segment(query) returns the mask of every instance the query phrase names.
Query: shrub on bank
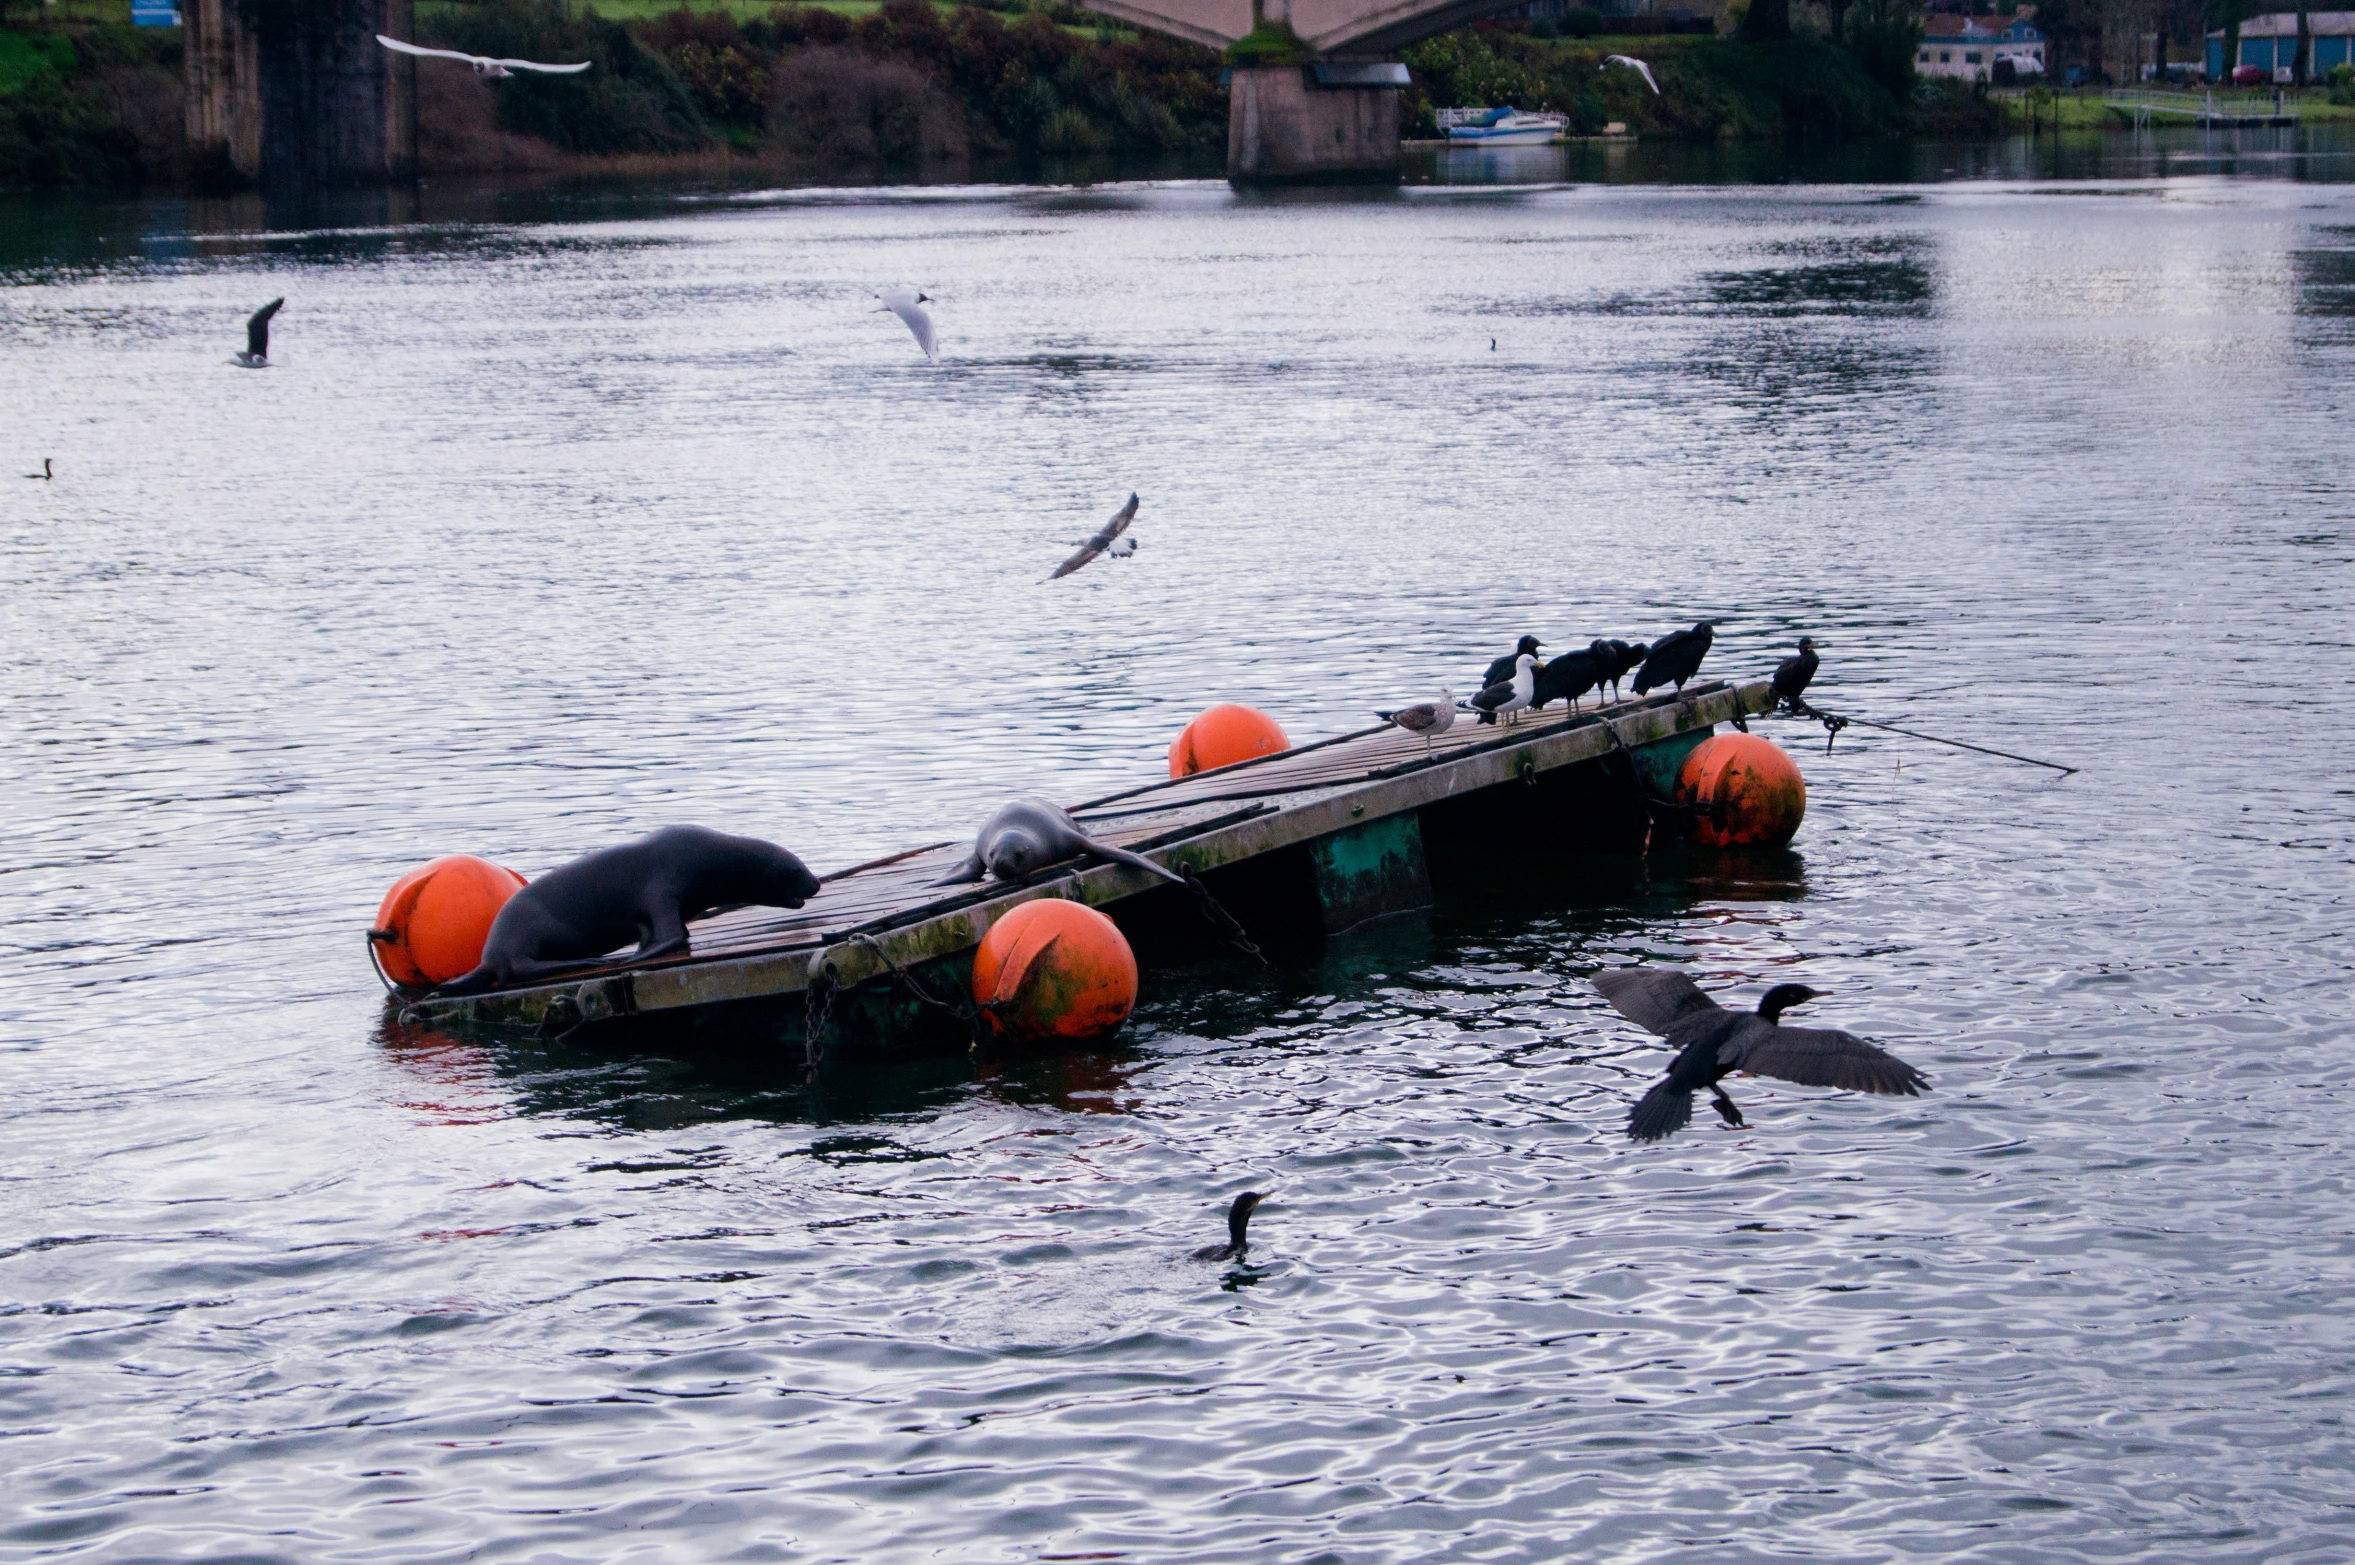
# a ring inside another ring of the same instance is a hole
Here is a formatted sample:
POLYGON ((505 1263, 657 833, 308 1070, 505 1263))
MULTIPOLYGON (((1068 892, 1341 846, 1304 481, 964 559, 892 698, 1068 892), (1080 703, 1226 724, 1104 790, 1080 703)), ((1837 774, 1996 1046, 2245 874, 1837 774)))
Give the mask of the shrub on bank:
POLYGON ((96 24, 52 29, 0 28, 0 188, 128 186, 176 174, 180 160, 182 91, 179 82, 180 48, 177 33, 96 24))

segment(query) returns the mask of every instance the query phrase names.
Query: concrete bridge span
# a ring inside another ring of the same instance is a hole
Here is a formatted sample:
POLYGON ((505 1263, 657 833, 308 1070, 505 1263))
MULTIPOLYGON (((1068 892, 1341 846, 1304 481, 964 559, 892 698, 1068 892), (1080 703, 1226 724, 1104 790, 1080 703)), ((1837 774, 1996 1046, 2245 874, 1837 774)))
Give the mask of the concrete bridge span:
POLYGON ((1404 69, 1381 58, 1424 37, 1509 8, 1520 0, 1081 0, 1091 11, 1224 50, 1254 34, 1297 42, 1288 52, 1301 57, 1283 64, 1238 63, 1230 74, 1229 176, 1239 184, 1397 179, 1399 143, 1398 89, 1408 81, 1404 69))
POLYGON ((216 177, 274 186, 370 184, 413 177, 415 170, 415 60, 386 51, 374 41, 376 34, 411 37, 414 0, 182 0, 185 30, 186 130, 191 153, 216 177))

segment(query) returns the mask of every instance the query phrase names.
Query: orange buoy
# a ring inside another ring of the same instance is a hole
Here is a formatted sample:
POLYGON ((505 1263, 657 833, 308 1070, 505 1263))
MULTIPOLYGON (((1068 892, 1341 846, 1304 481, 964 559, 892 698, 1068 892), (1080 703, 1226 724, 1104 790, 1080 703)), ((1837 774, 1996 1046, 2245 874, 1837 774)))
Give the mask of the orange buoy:
POLYGON ((371 946, 388 977, 404 987, 425 987, 445 983, 476 968, 493 921, 508 899, 526 883, 521 875, 476 856, 456 855, 436 860, 402 877, 385 897, 370 933, 371 946))
POLYGON ((1690 839, 1707 846, 1783 845, 1791 840, 1803 820, 1807 793, 1799 769, 1786 753, 1766 738, 1748 734, 1722 734, 1706 739, 1688 755, 1679 774, 1677 794, 1680 803, 1698 807, 1690 819, 1690 839))
POLYGON ((1128 941, 1109 917, 1080 903, 1044 897, 1015 907, 991 925, 976 952, 972 980, 973 998, 999 1034, 1029 1041, 1083 1040, 1101 1036, 1115 1030, 1130 1014, 1138 994, 1138 968, 1128 941))
POLYGON ((1254 709, 1236 704, 1222 704, 1205 710, 1182 731, 1169 751, 1169 767, 1172 778, 1187 776, 1290 748, 1288 738, 1276 721, 1254 709))

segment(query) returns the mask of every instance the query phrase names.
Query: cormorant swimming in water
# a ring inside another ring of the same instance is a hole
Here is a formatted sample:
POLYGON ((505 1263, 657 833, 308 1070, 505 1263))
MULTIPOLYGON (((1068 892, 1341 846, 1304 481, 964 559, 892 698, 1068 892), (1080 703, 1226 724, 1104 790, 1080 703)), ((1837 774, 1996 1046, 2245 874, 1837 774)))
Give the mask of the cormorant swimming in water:
POLYGON ((22 475, 27 479, 42 480, 53 480, 53 458, 44 458, 44 469, 42 473, 22 475))
POLYGON ((1193 1252, 1192 1259, 1202 1261, 1240 1260, 1248 1248, 1247 1227, 1252 1213, 1266 1197, 1260 1192, 1246 1191, 1235 1198, 1228 1211, 1229 1240, 1226 1244, 1207 1246, 1193 1252))
POLYGON ((1632 1107, 1627 1133, 1637 1141, 1659 1140, 1689 1125, 1694 1092, 1706 1088, 1714 1094, 1714 1107, 1729 1126, 1745 1124, 1739 1110, 1718 1084, 1724 1076, 1739 1071, 1800 1083, 1895 1095, 1917 1095, 1928 1086, 1919 1070, 1844 1030, 1783 1027, 1778 1020, 1784 1011, 1818 997, 1820 992, 1801 984, 1777 984, 1762 997, 1755 1013, 1724 1010, 1682 973, 1634 966, 1596 974, 1595 986, 1620 1013, 1660 1036, 1679 1051, 1666 1077, 1632 1107))
POLYGON ((1809 710, 1802 697, 1817 672, 1820 661, 1812 638, 1803 636, 1798 643, 1798 655, 1779 662, 1772 679, 1772 691, 1777 701, 1796 713, 1806 714, 1809 710))
POLYGON ((1553 699, 1567 699, 1575 712, 1578 697, 1589 690, 1598 688, 1607 677, 1611 656, 1608 643, 1598 638, 1583 650, 1558 657, 1546 664, 1535 680, 1531 701, 1532 708, 1542 708, 1553 699))
POLYGON ((1612 700, 1619 699, 1619 681, 1629 673, 1639 667, 1649 655, 1651 648, 1646 642, 1632 644, 1614 639, 1606 642, 1612 653, 1610 670, 1606 677, 1612 688, 1612 700))
POLYGON ((1705 620, 1696 623, 1690 630, 1673 632, 1653 644, 1633 682, 1634 691, 1640 696, 1661 684, 1673 682, 1680 696, 1682 684, 1693 677, 1713 642, 1713 624, 1705 620))
POLYGON ((1479 713, 1478 723, 1493 725, 1499 715, 1510 717, 1527 707, 1531 701, 1535 684, 1534 657, 1525 653, 1517 657, 1515 670, 1506 681, 1491 684, 1469 700, 1468 708, 1479 713))
POLYGON ((1522 656, 1534 656, 1542 645, 1541 641, 1533 635, 1522 635, 1513 653, 1496 659, 1488 667, 1478 688, 1484 689, 1513 680, 1518 658, 1522 656))
POLYGON ((269 328, 271 320, 284 304, 284 297, 272 301, 254 313, 247 322, 248 344, 244 352, 233 355, 229 362, 240 367, 255 368, 267 367, 269 328))

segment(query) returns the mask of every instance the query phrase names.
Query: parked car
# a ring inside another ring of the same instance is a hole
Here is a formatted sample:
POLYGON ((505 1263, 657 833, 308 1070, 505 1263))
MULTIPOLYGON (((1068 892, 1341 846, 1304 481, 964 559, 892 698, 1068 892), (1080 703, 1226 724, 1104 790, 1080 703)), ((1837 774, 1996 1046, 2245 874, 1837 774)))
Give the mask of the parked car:
POLYGON ((2250 64, 2244 64, 2237 67, 2231 72, 2230 80, 2233 86, 2253 86, 2270 84, 2273 74, 2266 68, 2250 64))

